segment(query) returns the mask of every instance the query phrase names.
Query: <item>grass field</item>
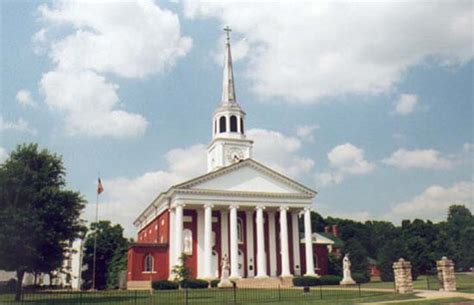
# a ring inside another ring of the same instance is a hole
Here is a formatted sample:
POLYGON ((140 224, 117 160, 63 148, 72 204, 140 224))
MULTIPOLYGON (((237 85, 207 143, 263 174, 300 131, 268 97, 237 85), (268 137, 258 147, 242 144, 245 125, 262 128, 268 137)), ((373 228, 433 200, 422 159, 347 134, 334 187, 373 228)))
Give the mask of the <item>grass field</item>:
POLYGON ((312 289, 309 293, 305 293, 300 289, 267 290, 263 289, 240 289, 235 292, 235 304, 234 302, 234 290, 204 289, 191 290, 155 291, 152 295, 148 292, 120 291, 86 292, 81 293, 75 292, 65 292, 25 294, 22 303, 13 302, 13 295, 0 295, 0 304, 21 304, 54 305, 58 304, 77 305, 99 304, 104 305, 179 305, 243 304, 249 305, 256 304, 296 304, 300 305, 321 304, 339 305, 390 300, 401 300, 413 298, 413 295, 399 295, 392 293, 371 291, 367 292, 362 291, 360 296, 358 290, 326 289, 312 289))

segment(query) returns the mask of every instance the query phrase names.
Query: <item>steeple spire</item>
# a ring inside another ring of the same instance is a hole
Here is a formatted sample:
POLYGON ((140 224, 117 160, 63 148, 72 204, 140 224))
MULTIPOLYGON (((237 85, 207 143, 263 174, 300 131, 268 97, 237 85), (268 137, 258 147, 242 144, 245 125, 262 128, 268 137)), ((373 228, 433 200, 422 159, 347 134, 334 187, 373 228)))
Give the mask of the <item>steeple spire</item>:
POLYGON ((227 36, 226 41, 224 65, 223 74, 223 82, 221 102, 223 104, 236 104, 236 99, 234 81, 232 61, 230 41, 230 35, 231 29, 227 26, 224 30, 227 36))

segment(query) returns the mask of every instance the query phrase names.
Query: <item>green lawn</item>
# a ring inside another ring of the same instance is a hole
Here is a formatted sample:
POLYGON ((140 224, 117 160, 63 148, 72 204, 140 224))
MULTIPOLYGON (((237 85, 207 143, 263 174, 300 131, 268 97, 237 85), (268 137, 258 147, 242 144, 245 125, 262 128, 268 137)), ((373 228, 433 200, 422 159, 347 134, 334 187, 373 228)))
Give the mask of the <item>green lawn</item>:
POLYGON ((398 302, 395 304, 400 305, 429 305, 444 304, 442 305, 459 303, 466 304, 463 302, 472 302, 472 300, 463 298, 447 298, 443 299, 431 300, 420 301, 416 301, 398 302))
MULTIPOLYGON (((152 294, 142 291, 120 291, 86 292, 81 293, 75 292, 65 292, 25 294, 22 304, 53 305, 86 305, 90 304, 111 305, 175 305, 224 304, 234 304, 234 292, 231 288, 226 290, 212 289, 190 289, 187 293, 188 302, 186 302, 186 290, 156 291, 152 294)), ((296 304, 300 305, 323 304, 339 305, 390 300, 400 300, 413 298, 413 295, 398 295, 393 293, 379 292, 366 292, 362 291, 360 296, 358 290, 346 290, 326 288, 321 289, 313 289, 308 293, 303 293, 302 289, 284 289, 280 290, 252 289, 238 289, 235 295, 237 304, 251 305, 256 304, 296 304)), ((0 304, 20 304, 13 302, 13 295, 2 295, 0 299, 0 304)))

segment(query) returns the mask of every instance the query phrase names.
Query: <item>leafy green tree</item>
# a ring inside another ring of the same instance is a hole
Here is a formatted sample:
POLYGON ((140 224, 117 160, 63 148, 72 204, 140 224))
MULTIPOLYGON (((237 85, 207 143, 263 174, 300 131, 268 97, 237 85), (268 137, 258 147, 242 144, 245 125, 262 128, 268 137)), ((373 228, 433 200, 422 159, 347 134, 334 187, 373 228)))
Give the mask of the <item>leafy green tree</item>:
POLYGON ((367 257, 368 259, 368 254, 366 250, 362 245, 362 243, 357 240, 353 238, 346 241, 344 247, 344 253, 350 253, 351 267, 353 273, 360 273, 365 275, 369 278, 368 262, 367 257))
POLYGON ((38 144, 25 144, 17 146, 4 163, 0 165, 0 269, 16 272, 18 280, 14 299, 19 300, 21 295, 21 285, 25 272, 37 273, 41 272, 48 273, 61 267, 67 248, 68 243, 82 234, 85 228, 80 218, 80 214, 84 206, 84 200, 79 193, 65 189, 65 170, 61 157, 44 149, 39 151, 38 144))
POLYGON ((393 267, 393 263, 401 258, 406 259, 405 252, 405 246, 401 240, 397 238, 397 239, 388 240, 386 244, 382 248, 379 253, 378 259, 380 263, 379 268, 380 268, 381 278, 382 281, 393 281, 394 279, 393 267))
POLYGON ((187 262, 188 256, 184 253, 182 253, 179 258, 180 263, 172 267, 172 272, 175 276, 175 280, 179 282, 181 287, 183 287, 183 283, 191 277, 191 271, 189 267, 187 262))
POLYGON ((329 253, 328 258, 328 273, 332 275, 337 275, 342 276, 342 261, 341 257, 339 257, 331 253, 329 253))
POLYGON ((128 246, 131 241, 126 241, 125 243, 118 246, 115 250, 110 263, 107 271, 108 275, 107 280, 107 287, 113 289, 118 288, 118 284, 122 271, 127 270, 127 258, 128 246))
POLYGON ((96 289, 104 289, 107 287, 107 283, 112 283, 114 280, 113 276, 118 275, 109 275, 109 271, 111 267, 113 259, 120 260, 118 257, 127 247, 127 241, 123 236, 123 229, 120 224, 112 225, 110 221, 100 221, 97 223, 91 223, 90 232, 85 241, 83 262, 87 265, 87 269, 83 273, 83 285, 85 289, 92 288, 93 266, 94 242, 94 237, 97 236, 96 259, 95 286, 96 289))
POLYGON ((469 268, 474 266, 474 244, 472 244, 474 228, 474 217, 469 209, 461 205, 452 205, 449 209, 448 213, 446 230, 447 228, 447 234, 450 236, 456 250, 453 254, 453 258, 456 265, 456 268, 466 270, 469 268))

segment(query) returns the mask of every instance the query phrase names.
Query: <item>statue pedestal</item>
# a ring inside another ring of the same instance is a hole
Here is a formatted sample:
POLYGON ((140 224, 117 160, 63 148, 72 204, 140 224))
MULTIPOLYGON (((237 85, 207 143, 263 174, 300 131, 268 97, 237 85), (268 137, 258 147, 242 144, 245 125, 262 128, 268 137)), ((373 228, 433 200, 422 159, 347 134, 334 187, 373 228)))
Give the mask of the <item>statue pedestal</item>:
POLYGON ((351 278, 343 278, 343 279, 340 283, 340 285, 354 285, 357 283, 351 278))
POLYGON ((232 282, 228 279, 223 279, 218 283, 217 287, 220 288, 232 288, 233 286, 232 282))

